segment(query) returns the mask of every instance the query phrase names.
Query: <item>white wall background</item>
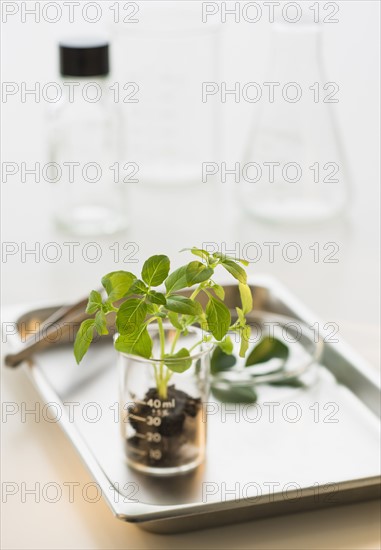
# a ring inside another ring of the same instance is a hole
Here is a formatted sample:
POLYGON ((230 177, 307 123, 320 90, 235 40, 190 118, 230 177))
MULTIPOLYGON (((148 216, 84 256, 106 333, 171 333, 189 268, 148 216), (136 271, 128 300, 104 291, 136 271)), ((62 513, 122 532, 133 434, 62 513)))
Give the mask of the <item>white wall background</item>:
MULTIPOLYGON (((182 191, 147 190, 136 185, 131 191, 130 202, 132 227, 124 235, 100 241, 105 251, 100 262, 91 265, 80 258, 73 264, 63 260, 55 264, 37 263, 31 257, 23 264, 19 253, 7 259, 4 268, 3 298, 5 303, 75 299, 93 287, 104 272, 114 269, 112 253, 107 249, 114 242, 137 242, 140 248, 139 261, 159 249, 174 255, 183 246, 206 241, 225 242, 231 247, 236 243, 276 241, 283 243, 296 240, 303 248, 303 259, 294 265, 279 258, 271 264, 265 256, 250 270, 271 273, 281 279, 325 319, 375 324, 378 319, 377 300, 379 245, 378 236, 379 210, 379 3, 375 1, 339 1, 339 23, 324 26, 324 60, 327 78, 340 84, 340 102, 335 109, 354 182, 354 200, 348 218, 305 228, 275 227, 246 218, 234 202, 234 185, 218 186, 217 193, 210 185, 182 191), (340 245, 339 264, 314 263, 308 247, 317 241, 323 244, 332 240, 340 245), (170 216, 160 215, 160 221, 153 222, 165 201, 175 209, 170 216), (183 216, 194 208, 196 222, 183 216), (143 200, 145 211, 144 217, 140 207, 143 200)), ((57 41, 68 34, 108 32, 116 50, 115 29, 104 16, 95 26, 78 17, 73 25, 63 19, 55 24, 42 21, 36 24, 30 16, 23 24, 20 12, 3 23, 2 81, 45 83, 58 78, 57 41)), ((54 194, 47 183, 22 183, 15 177, 2 186, 3 210, 3 241, 31 243, 54 241, 60 243, 73 239, 59 233, 51 226, 49 213, 54 194)), ((242 21, 238 24, 230 19, 223 27, 221 79, 230 82, 265 81, 269 49, 269 25, 265 18, 255 25, 242 21)), ((3 161, 47 162, 45 125, 46 103, 23 102, 16 96, 2 104, 3 126, 3 161)), ((227 162, 240 160, 255 106, 247 103, 229 102, 221 106, 223 157, 227 162)), ((176 3, 140 2, 142 16, 155 8, 163 17, 176 3)), ((177 2, 177 9, 201 9, 200 2, 177 2)), ((109 2, 102 2, 104 12, 110 15, 109 2)), ((300 2, 304 7, 312 3, 300 2)))

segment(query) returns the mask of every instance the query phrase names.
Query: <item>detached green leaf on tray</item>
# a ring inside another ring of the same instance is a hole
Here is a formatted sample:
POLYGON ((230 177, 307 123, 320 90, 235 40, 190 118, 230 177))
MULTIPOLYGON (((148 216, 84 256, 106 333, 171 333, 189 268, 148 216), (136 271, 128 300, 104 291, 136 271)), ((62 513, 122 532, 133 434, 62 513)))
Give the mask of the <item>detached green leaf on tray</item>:
POLYGON ((285 387, 302 388, 306 387, 305 383, 303 383, 303 381, 296 377, 292 377, 294 378, 286 378, 283 380, 276 381, 272 382, 270 382, 270 385, 274 386, 285 387))
POLYGON ((222 402, 231 403, 254 404, 257 400, 257 395, 254 389, 251 387, 243 384, 242 386, 234 386, 224 389, 212 387, 212 393, 215 398, 222 402))
POLYGON ((233 353, 233 349, 234 347, 233 342, 230 336, 228 334, 223 340, 217 343, 218 347, 225 353, 229 355, 231 355, 233 353))
POLYGON ((248 357, 246 361, 246 367, 250 366, 263 363, 275 358, 283 359, 284 363, 287 359, 289 354, 289 348, 284 343, 277 339, 269 336, 265 336, 253 349, 248 357))
POLYGON ((234 355, 226 353, 218 346, 216 346, 212 354, 211 359, 211 374, 214 375, 221 372, 228 370, 236 364, 236 358, 234 355))

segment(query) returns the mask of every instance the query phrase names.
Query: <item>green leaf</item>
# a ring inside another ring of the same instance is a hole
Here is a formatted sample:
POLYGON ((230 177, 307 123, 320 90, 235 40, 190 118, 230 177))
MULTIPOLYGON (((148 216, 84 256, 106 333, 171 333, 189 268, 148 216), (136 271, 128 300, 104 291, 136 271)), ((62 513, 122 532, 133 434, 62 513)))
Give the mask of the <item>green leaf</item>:
POLYGON ((152 351, 152 341, 147 329, 146 326, 142 326, 138 331, 126 334, 122 334, 118 336, 115 342, 115 349, 121 352, 135 355, 143 357, 147 359, 151 357, 152 351))
POLYGON ((132 284, 132 285, 130 289, 129 294, 145 294, 148 292, 148 288, 142 280, 138 279, 132 284))
POLYGON ((233 355, 225 353, 220 347, 216 346, 212 354, 211 359, 211 372, 213 376, 219 372, 224 371, 229 369, 236 364, 236 357, 233 355))
POLYGON ((106 314, 110 312, 115 311, 115 309, 110 300, 106 300, 103 304, 102 307, 102 311, 106 314))
POLYGON ((143 266, 142 271, 142 278, 147 285, 152 286, 157 286, 161 284, 167 277, 169 272, 170 266, 170 261, 168 257, 164 255, 155 255, 147 259, 143 266))
POLYGON ((107 327, 106 317, 104 312, 99 310, 95 317, 95 325, 94 323, 95 328, 99 335, 106 335, 109 333, 107 327))
POLYGON ((232 276, 240 282, 244 284, 248 283, 247 282, 247 276, 245 270, 239 265, 234 261, 229 259, 224 259, 221 264, 232 276))
POLYGON ((241 299, 242 307, 243 314, 245 315, 251 311, 253 307, 253 299, 250 287, 246 284, 239 282, 239 290, 241 299))
POLYGON ((231 317, 229 309, 223 303, 212 297, 211 297, 206 308, 206 315, 208 327, 210 331, 217 340, 222 340, 228 331, 230 326, 231 321, 231 317))
POLYGON ((124 334, 134 333, 140 330, 141 326, 145 319, 147 312, 147 305, 142 299, 132 298, 125 301, 120 307, 116 316, 116 326, 119 333, 124 334))
POLYGON ((285 362, 289 354, 289 349, 284 343, 277 339, 269 336, 265 336, 253 349, 250 354, 246 361, 246 366, 251 366, 257 364, 263 363, 275 358, 283 359, 285 362))
POLYGON ((234 259, 222 253, 218 252, 215 252, 212 254, 215 259, 219 260, 223 260, 234 259))
POLYGON ((108 274, 103 277, 101 282, 107 293, 109 298, 109 302, 114 302, 126 296, 136 278, 132 273, 124 271, 116 271, 108 274))
POLYGON ((189 287, 203 282, 209 279, 213 275, 214 271, 212 268, 206 266, 198 261, 193 261, 188 264, 185 275, 186 275, 187 286, 189 287))
POLYGON ((218 298, 223 301, 225 298, 225 292, 222 286, 217 284, 213 284, 212 287, 212 289, 218 298))
MULTIPOLYGON (((167 317, 167 313, 163 311, 157 311, 154 310, 153 312, 155 317, 157 318, 166 319, 167 317)), ((157 306, 152 306, 155 307, 157 306)))
POLYGON ((252 387, 245 385, 240 386, 236 386, 224 389, 212 387, 212 393, 214 397, 218 400, 222 402, 231 403, 242 403, 251 404, 257 402, 257 395, 255 391, 252 387))
POLYGON ((241 338, 239 356, 241 357, 245 357, 247 350, 249 346, 249 341, 251 333, 251 326, 247 325, 246 325, 241 328, 240 334, 241 332, 241 338))
POLYGON ((174 327, 179 330, 182 330, 183 328, 184 327, 180 324, 178 314, 173 312, 168 312, 168 316, 169 320, 174 327))
POLYGON ((223 262, 224 261, 229 261, 238 262, 242 264, 243 265, 248 266, 249 264, 249 262, 247 260, 239 258, 237 258, 233 256, 226 255, 221 253, 216 252, 212 255, 216 258, 223 262))
POLYGON ((196 247, 191 247, 193 248, 185 248, 180 251, 180 252, 189 251, 194 255, 202 258, 206 260, 208 260, 210 255, 206 250, 200 249, 196 247))
POLYGON ((168 296, 167 301, 166 308, 170 311, 177 313, 189 315, 198 315, 202 311, 199 303, 192 300, 183 296, 172 295, 174 296, 168 296))
POLYGON ((92 290, 94 291, 91 291, 86 309, 86 313, 92 314, 98 311, 102 306, 103 301, 102 298, 101 294, 97 291, 92 290))
POLYGON ((148 294, 148 296, 150 299, 152 303, 159 305, 166 305, 166 299, 164 295, 162 293, 151 290, 148 294))
POLYGON ((78 365, 86 353, 93 339, 94 335, 94 331, 95 319, 88 319, 82 322, 76 335, 74 346, 74 354, 78 365))
POLYGON ((236 310, 239 322, 241 326, 246 326, 246 319, 242 309, 238 307, 236 307, 236 310))
POLYGON ((187 287, 186 270, 188 266, 182 266, 169 275, 165 282, 165 286, 168 294, 187 287))
POLYGON ((240 258, 235 261, 237 261, 241 263, 242 265, 246 266, 246 267, 250 265, 250 262, 246 260, 240 258))
POLYGON ((305 388, 306 386, 301 380, 296 377, 292 378, 271 382, 269 383, 270 385, 275 386, 293 387, 296 388, 305 388))
POLYGON ((181 320, 183 327, 183 329, 189 326, 193 325, 197 322, 199 322, 199 316, 197 315, 183 315, 181 320))
POLYGON ((225 353, 230 355, 231 354, 232 354, 234 346, 230 336, 226 336, 222 341, 217 343, 216 345, 225 353))
POLYGON ((185 348, 181 348, 177 353, 171 355, 167 353, 164 357, 164 362, 167 367, 173 372, 182 373, 189 369, 192 364, 192 360, 190 357, 189 351, 185 348))

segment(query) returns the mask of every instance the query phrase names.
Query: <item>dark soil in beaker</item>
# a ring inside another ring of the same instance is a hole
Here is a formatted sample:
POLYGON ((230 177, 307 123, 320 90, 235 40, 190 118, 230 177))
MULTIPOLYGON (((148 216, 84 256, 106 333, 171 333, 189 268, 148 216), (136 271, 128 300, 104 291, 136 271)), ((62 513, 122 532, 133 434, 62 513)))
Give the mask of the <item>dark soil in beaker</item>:
POLYGON ((200 447, 204 446, 205 423, 202 417, 202 407, 201 400, 193 398, 186 393, 177 389, 172 385, 167 388, 167 396, 165 400, 160 399, 157 388, 150 388, 142 400, 135 403, 128 409, 130 425, 135 429, 135 434, 127 439, 127 455, 132 462, 151 467, 168 468, 183 466, 196 460, 200 453, 200 447))

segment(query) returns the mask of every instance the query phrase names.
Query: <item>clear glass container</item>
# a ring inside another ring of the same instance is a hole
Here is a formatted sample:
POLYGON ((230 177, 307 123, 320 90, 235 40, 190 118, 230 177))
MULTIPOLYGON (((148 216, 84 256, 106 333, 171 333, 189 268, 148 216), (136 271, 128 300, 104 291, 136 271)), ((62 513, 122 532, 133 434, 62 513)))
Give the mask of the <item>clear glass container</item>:
POLYGON ((204 82, 218 82, 218 72, 220 47, 220 25, 202 23, 200 6, 191 2, 179 3, 173 2, 159 3, 159 7, 153 2, 145 2, 141 9, 139 24, 117 28, 115 39, 115 63, 118 79, 125 87, 123 105, 124 135, 124 148, 130 159, 139 165, 139 182, 147 186, 176 187, 202 183, 202 162, 218 158, 220 148, 219 141, 219 102, 212 97, 203 102, 202 87, 204 82))
MULTIPOLYGON (((52 183, 52 189, 55 220, 60 229, 72 234, 82 236, 97 236, 113 234, 126 228, 128 221, 126 194, 126 186, 121 175, 121 128, 118 105, 113 101, 113 96, 109 88, 110 80, 107 74, 81 77, 75 69, 73 76, 63 74, 61 81, 62 94, 59 101, 51 106, 49 126, 49 152, 50 160, 49 179, 52 183)), ((80 51, 80 47, 68 47, 64 44, 65 51, 80 51)))
POLYGON ((231 335, 234 344, 232 366, 227 370, 213 371, 212 386, 212 394, 220 400, 244 402, 261 402, 290 399, 294 397, 296 393, 303 391, 315 384, 318 378, 318 364, 323 352, 324 344, 317 327, 313 325, 308 326, 298 319, 259 310, 255 310, 246 315, 247 321, 251 328, 248 351, 244 359, 239 356, 240 340, 235 333, 231 335), (247 365, 252 350, 262 341, 269 338, 274 339, 288 349, 286 358, 279 357, 274 346, 274 357, 266 357, 262 363, 247 365))
MULTIPOLYGON (((176 351, 183 347, 192 348, 189 367, 183 373, 173 372, 166 365, 174 365, 174 360, 167 360, 165 365, 163 359, 146 359, 142 357, 119 352, 121 434, 128 465, 139 471, 156 476, 170 476, 191 471, 202 463, 205 456, 206 434, 206 417, 203 410, 203 404, 208 399, 211 343, 202 342, 202 331, 196 327, 190 327, 188 335, 179 337, 176 347, 176 351), (162 379, 169 378, 165 397, 158 391, 158 378, 162 379)), ((153 357, 160 357, 159 331, 157 326, 149 325, 149 331, 153 341, 153 357)), ((177 332, 172 326, 164 324, 165 346, 167 354, 171 348, 177 332)), ((183 360, 176 359, 176 371, 186 366, 183 360)))
POLYGON ((272 47, 267 80, 262 87, 262 95, 256 106, 257 111, 243 160, 243 175, 240 186, 241 207, 258 218, 274 222, 309 223, 333 217, 346 208, 350 195, 350 182, 342 145, 334 117, 335 104, 340 100, 339 83, 326 81, 323 65, 321 25, 314 23, 302 22, 294 25, 283 23, 274 23, 272 27, 272 47))

